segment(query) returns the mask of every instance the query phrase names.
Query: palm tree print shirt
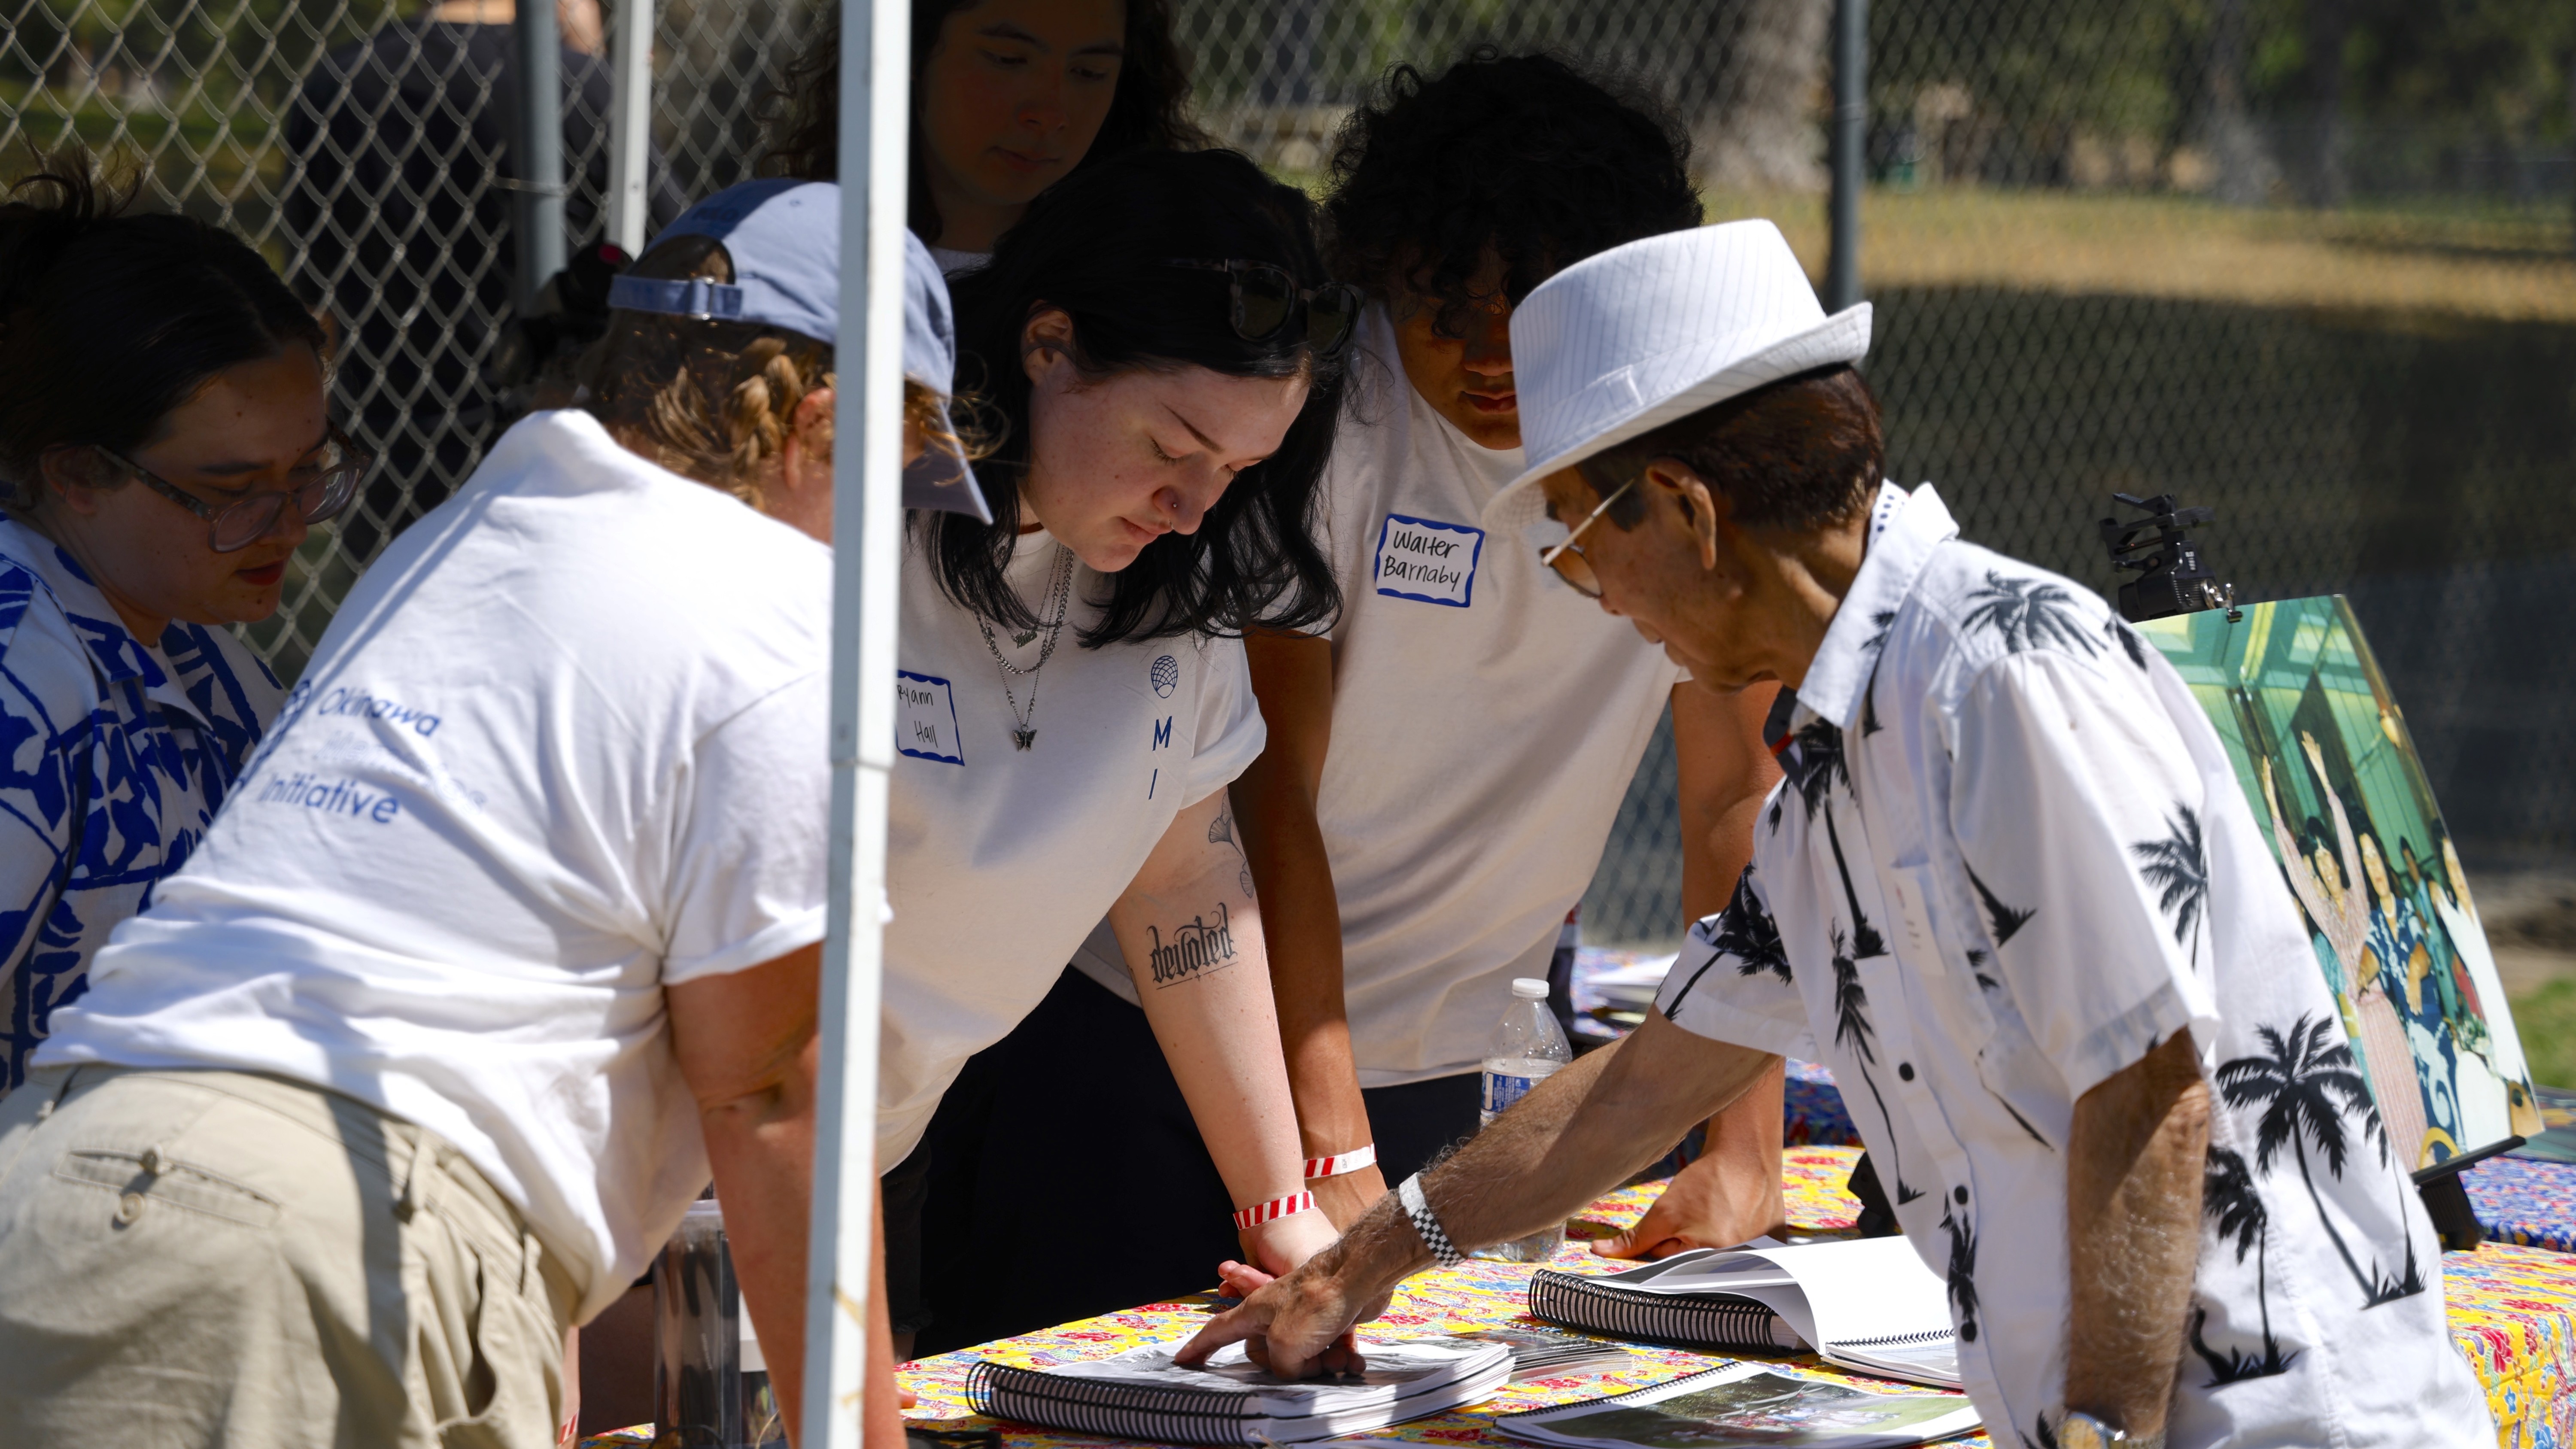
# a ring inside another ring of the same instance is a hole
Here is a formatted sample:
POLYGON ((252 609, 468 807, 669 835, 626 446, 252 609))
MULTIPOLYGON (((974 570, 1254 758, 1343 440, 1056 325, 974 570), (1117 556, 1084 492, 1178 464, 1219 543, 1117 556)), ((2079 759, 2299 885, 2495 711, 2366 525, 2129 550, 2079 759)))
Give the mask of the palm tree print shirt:
POLYGON ((0 520, 0 1007, 7 1013, 0 1045, 0 1095, 23 1079, 28 1056, 46 1036, 53 1010, 85 990, 89 961, 115 926, 148 906, 153 886, 187 860, 282 701, 282 690, 268 670, 226 630, 173 621, 153 648, 134 638, 85 572, 50 540, 14 520, 0 520))
POLYGON ((2053 1444, 2069 1306, 2065 1149, 2076 1099, 2188 1027, 2216 1097, 2204 1191, 2203 1239, 2168 1440, 2177 1449, 2243 1444, 2492 1446, 2495 1432, 2469 1368, 2446 1336, 2436 1238, 2371 1103, 2291 897, 2239 792, 2219 739, 2172 668, 2084 587, 1958 540, 1947 510, 1928 486, 1915 491, 1875 541, 1797 693, 1773 719, 1786 775, 1756 825, 1756 855, 1726 911, 1698 924, 1658 1003, 1671 1021, 1704 1036, 1831 1064, 1909 1240, 1948 1284, 1965 1381, 2000 1444, 2053 1444))

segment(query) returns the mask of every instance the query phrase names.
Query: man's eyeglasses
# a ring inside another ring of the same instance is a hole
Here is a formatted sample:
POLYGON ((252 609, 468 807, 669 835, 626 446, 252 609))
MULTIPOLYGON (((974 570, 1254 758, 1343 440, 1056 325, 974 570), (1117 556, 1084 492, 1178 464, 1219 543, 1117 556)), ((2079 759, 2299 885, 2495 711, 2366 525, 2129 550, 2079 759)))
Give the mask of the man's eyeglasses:
POLYGON ((112 449, 91 444, 96 451, 120 465, 153 490, 209 522, 209 546, 217 553, 230 553, 249 546, 270 531, 291 499, 306 525, 322 523, 343 511, 375 461, 374 455, 353 445, 336 427, 329 430, 316 462, 298 466, 297 473, 311 472, 291 489, 258 492, 227 504, 211 504, 182 489, 112 449))
POLYGON ((1267 341, 1288 327, 1301 308, 1305 315, 1306 342, 1318 355, 1333 355, 1349 342, 1362 304, 1360 289, 1347 284, 1335 284, 1301 290, 1287 270, 1274 264, 1242 259, 1212 260, 1173 258, 1163 264, 1175 268, 1226 273, 1229 278, 1230 323, 1237 336, 1249 341, 1267 341))
POLYGON ((1565 582, 1587 598, 1598 600, 1602 597, 1602 589, 1596 571, 1575 542, 1619 499, 1637 484, 1634 478, 1601 500, 1598 506, 1572 529, 1566 539, 1540 552, 1540 562, 1554 570, 1565 582))

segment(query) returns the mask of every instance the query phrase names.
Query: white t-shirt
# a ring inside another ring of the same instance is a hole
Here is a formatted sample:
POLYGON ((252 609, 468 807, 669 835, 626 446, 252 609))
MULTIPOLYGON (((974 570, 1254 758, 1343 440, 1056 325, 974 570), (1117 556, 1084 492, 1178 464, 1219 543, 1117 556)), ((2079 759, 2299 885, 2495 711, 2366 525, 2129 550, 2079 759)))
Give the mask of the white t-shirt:
MULTIPOLYGON (((1317 811, 1341 909, 1346 999, 1360 1083, 1381 1087, 1473 1070, 1509 1002, 1512 977, 1545 975, 1563 920, 1592 880, 1624 793, 1682 671, 1634 630, 1540 566, 1534 539, 1488 537, 1479 525, 1485 503, 1524 468, 1522 451, 1481 448, 1437 413, 1403 377, 1390 319, 1376 306, 1365 313, 1353 359, 1353 405, 1342 421, 1325 482, 1330 549, 1344 604, 1335 626, 1335 701, 1317 811)), ((1101 960, 1096 941, 1076 964, 1132 1000, 1133 986, 1101 960)))
POLYGON ((709 1178, 694 1102, 670 1056, 663 987, 760 964, 821 938, 824 913, 830 556, 826 547, 722 494, 628 454, 587 413, 541 412, 510 430, 459 494, 403 533, 350 593, 265 745, 195 856, 95 958, 90 994, 61 1012, 39 1061, 260 1070, 338 1091, 441 1133, 463 1151, 586 1283, 585 1319, 639 1274, 709 1178))
MULTIPOLYGON (((1069 614, 1056 648, 1037 677, 1005 680, 975 618, 940 592, 916 533, 906 559, 899 658, 898 757, 891 798, 889 890, 896 914, 886 933, 879 1129, 881 1162, 896 1164, 916 1146, 942 1095, 968 1057, 1003 1037, 1044 998, 1079 943, 1123 893, 1180 810, 1225 787, 1257 758, 1266 740, 1239 640, 1183 637, 1083 648, 1076 631, 1100 617, 1088 600, 1107 591, 1105 578, 1075 564, 1069 614), (1036 728, 1032 749, 1014 748, 1015 709, 1036 728)), ((1040 619, 1051 617, 1056 541, 1042 531, 1022 537, 1007 576, 1040 619)), ((1045 641, 1043 630, 1016 644, 1011 630, 996 625, 992 640, 1015 665, 1033 666, 1045 641)))

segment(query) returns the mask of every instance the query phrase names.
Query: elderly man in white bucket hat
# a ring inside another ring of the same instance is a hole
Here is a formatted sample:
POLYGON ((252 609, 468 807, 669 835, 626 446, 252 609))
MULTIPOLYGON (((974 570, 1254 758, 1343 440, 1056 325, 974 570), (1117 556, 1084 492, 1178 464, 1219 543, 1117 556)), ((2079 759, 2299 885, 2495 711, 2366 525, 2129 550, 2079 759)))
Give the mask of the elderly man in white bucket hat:
POLYGON ((1553 518, 1549 563, 1720 691, 1783 680, 1771 734, 1787 774, 1756 828, 1756 856, 1726 910, 1698 924, 1645 1025, 1622 1045, 1560 1072, 1437 1171, 1405 1182, 1328 1251, 1208 1327, 1188 1354, 1257 1335, 1285 1373, 1341 1356, 1335 1338, 1408 1272, 1564 1219, 1786 1053, 1831 1063, 1911 1243, 1947 1284, 1962 1378, 1998 1443, 2028 1445, 2491 1445, 2495 1431, 2467 1364, 2446 1342, 2437 1242, 2353 1066, 2303 931, 2215 734, 2176 672, 2085 588, 1964 542, 1936 494, 1884 485, 1877 407, 1850 365, 1866 348, 1867 308, 1826 317, 1775 228, 1747 222, 1636 242, 1570 268, 1536 290, 1512 320, 1531 469, 1485 515, 1498 537, 1553 518))

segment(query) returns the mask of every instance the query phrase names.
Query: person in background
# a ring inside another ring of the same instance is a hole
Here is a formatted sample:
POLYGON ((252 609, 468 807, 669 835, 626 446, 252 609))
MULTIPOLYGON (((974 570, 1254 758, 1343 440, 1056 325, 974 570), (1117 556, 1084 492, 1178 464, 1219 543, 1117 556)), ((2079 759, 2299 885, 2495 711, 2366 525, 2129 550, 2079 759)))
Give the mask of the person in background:
POLYGON ((268 618, 278 606, 286 562, 311 526, 341 511, 368 465, 328 421, 323 330, 256 252, 233 236, 185 216, 139 214, 81 158, 68 154, 10 182, 0 213, 0 589, 0 951, 0 1095, 19 1085, 58 1008, 82 995, 94 953, 196 849, 282 701, 280 684, 226 626, 268 618))
MULTIPOLYGON (((728 1208, 736 1268, 791 1426, 797 1411, 826 850, 837 187, 761 182, 711 197, 648 251, 596 357, 604 386, 588 409, 539 412, 512 428, 460 493, 408 530, 353 589, 241 787, 191 860, 101 956, 92 993, 62 1013, 26 1087, 0 1105, 0 1419, 30 1443, 262 1446, 470 1442, 524 1449, 555 1443, 565 1415, 564 1334, 624 1291, 713 1174, 728 1208)), ((869 1443, 899 1444, 889 1359, 879 1331, 869 1443)))
POLYGON ((1332 575, 1308 528, 1332 436, 1356 296, 1327 282, 1307 200, 1233 152, 1142 150, 1087 168, 1038 199, 985 266, 956 280, 960 389, 972 378, 1002 443, 978 468, 994 523, 944 513, 914 528, 903 579, 899 757, 892 788, 879 1141, 887 1162, 889 1269, 898 1339, 929 1326, 918 1293, 951 1301, 944 1280, 982 1257, 1086 1278, 1137 1249, 1137 1223, 1208 1245, 1190 1279, 1202 1286, 1235 1248, 1300 1260, 1333 1234, 1304 1191, 1302 1154, 1273 1012, 1262 910, 1240 850, 1227 787, 1263 748, 1240 633, 1261 623, 1312 624, 1334 607, 1332 575), (1132 1050, 1154 1056, 1203 1150, 1195 1172, 1167 1179, 1141 1165, 1113 1176, 1118 1202, 1148 1205, 1123 1220, 1112 1251, 1068 1253, 1059 1231, 951 1249, 929 1191, 1022 1196, 1093 1212, 1028 1164, 975 1180, 984 1159, 930 1132, 935 1111, 975 1089, 960 1072, 1036 1008, 1103 917, 1109 950, 1142 994, 1151 1037, 1093 1041, 1080 1071, 1001 1105, 1040 1133, 1139 1119, 1149 1107, 1123 1092, 1132 1050))
POLYGON ((1718 691, 1784 683, 1771 723, 1786 774, 1757 823, 1755 856, 1723 912, 1699 923, 1642 1028, 1554 1076, 1443 1167, 1406 1181, 1323 1256, 1252 1293, 1177 1356, 1260 1334, 1271 1370, 1292 1377, 1350 1353, 1338 1336, 1410 1271, 1561 1218, 1654 1157, 1708 1100, 1739 1094, 1791 1052, 1830 1063, 1916 1253, 1944 1279, 1963 1383, 1995 1441, 2073 1449, 2302 1445, 2483 1448, 2496 1442, 2484 1395, 2445 1324, 2439 1242, 2350 1053, 2298 913, 2219 736, 2181 676, 2088 588, 1965 542, 1935 490, 1885 484, 1879 409, 1854 368, 1869 343, 1867 304, 1827 317, 1777 228, 1752 221, 1634 243, 1571 267, 1531 294, 1512 322, 1532 462, 1483 516, 1499 535, 1546 515, 1571 528, 1552 550, 1575 581, 1718 691))
MULTIPOLYGON (((384 536, 434 506, 466 475, 477 453, 507 421, 487 370, 512 311, 519 260, 512 188, 526 181, 512 155, 518 82, 514 0, 440 0, 421 13, 326 53, 302 81, 286 115, 285 231, 302 249, 290 269, 292 282, 315 307, 328 309, 341 335, 336 383, 362 438, 377 443, 386 462, 346 535, 353 554, 368 559, 384 536)), ((554 0, 560 30, 566 233, 571 246, 602 237, 609 168, 608 120, 613 91, 598 0, 554 0)), ((653 229, 668 224, 686 205, 655 149, 650 152, 648 218, 653 229)))
MULTIPOLYGON (((1208 144, 1188 116, 1188 65, 1174 43, 1168 0, 912 0, 914 131, 909 224, 949 273, 982 263, 1040 192, 1084 166, 1138 149, 1187 150, 1208 144)), ((840 38, 837 6, 770 102, 780 133, 763 166, 777 174, 814 179, 836 177, 840 38)))
MULTIPOLYGON (((1711 914, 1750 855, 1752 814, 1776 773, 1759 739, 1761 699, 1727 699, 1688 686, 1683 670, 1538 563, 1535 549, 1479 530, 1482 507, 1524 464, 1507 328, 1515 302, 1554 270, 1634 238, 1698 226, 1684 138, 1649 102, 1547 57, 1482 54, 1429 78, 1405 66, 1347 123, 1326 205, 1340 265, 1368 294, 1322 506, 1342 612, 1316 633, 1257 632, 1245 643, 1269 743, 1231 793, 1269 928, 1273 983, 1306 1157, 1358 1162, 1310 1184, 1337 1222, 1351 1222, 1399 1178, 1478 1129, 1480 1060, 1516 977, 1546 977, 1561 926, 1591 880, 1633 772, 1669 700, 1683 786, 1684 909, 1711 914)), ((943 1158, 974 1153, 978 1175, 937 1178, 929 1219, 950 1241, 934 1343, 949 1348, 1166 1295, 1198 1285, 1222 1235, 1177 1221, 1106 1261, 1039 1270, 1035 1257, 1059 1229, 1109 1236, 1139 1207, 1118 1184, 1204 1178, 1207 1154, 1155 1052, 1139 992, 1103 931, 972 1081, 1006 1084, 954 1097, 934 1136, 943 1158), (1023 1110, 1023 1086, 1050 1080, 1112 1081, 1125 1112, 1080 1120, 1023 1110), (1070 1190, 1043 1204, 968 1188, 1011 1171, 1033 1172, 1070 1190)), ((1780 1223, 1781 1090, 1771 1082, 1714 1125, 1712 1151, 1630 1241, 1640 1253, 1669 1238, 1743 1241, 1780 1223)))

